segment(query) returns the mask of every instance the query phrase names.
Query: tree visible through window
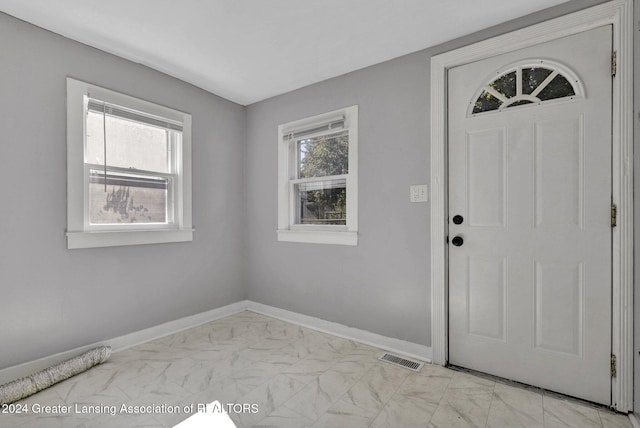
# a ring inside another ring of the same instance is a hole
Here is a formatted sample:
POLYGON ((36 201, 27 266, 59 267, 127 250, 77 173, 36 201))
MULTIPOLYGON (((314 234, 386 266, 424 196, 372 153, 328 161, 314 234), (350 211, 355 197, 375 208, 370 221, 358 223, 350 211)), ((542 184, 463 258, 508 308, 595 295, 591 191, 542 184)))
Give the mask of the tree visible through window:
POLYGON ((479 96, 473 104, 472 114, 475 114, 529 104, 535 104, 550 100, 569 97, 576 95, 576 89, 567 76, 563 75, 560 71, 541 60, 539 65, 522 65, 508 70, 500 74, 483 88, 479 96))
POLYGON ((348 174, 348 131, 312 138, 298 140, 299 178, 320 178, 319 180, 309 181, 297 184, 300 203, 300 224, 333 224, 342 225, 346 224, 346 180, 342 178, 329 178, 342 175, 348 174))
POLYGON ((357 245, 358 240, 357 229, 358 212, 357 179, 358 106, 356 105, 283 124, 278 127, 279 140, 278 153, 279 158, 278 189, 278 241, 349 245, 357 245))

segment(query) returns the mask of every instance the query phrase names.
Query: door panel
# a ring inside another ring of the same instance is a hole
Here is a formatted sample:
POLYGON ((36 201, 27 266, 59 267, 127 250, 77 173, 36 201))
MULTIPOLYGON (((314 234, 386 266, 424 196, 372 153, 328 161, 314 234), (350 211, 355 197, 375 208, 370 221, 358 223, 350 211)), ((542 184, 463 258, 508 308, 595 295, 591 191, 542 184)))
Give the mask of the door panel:
POLYGON ((505 305, 506 301, 505 274, 505 258, 473 256, 468 259, 469 273, 467 277, 467 293, 468 299, 467 306, 468 332, 473 335, 505 341, 505 305), (473 277, 473 284, 468 280, 473 277))
POLYGON ((584 306, 583 301, 583 263, 543 263, 535 261, 534 298, 534 347, 542 349, 564 353, 578 357, 582 357, 582 335, 583 327, 582 318, 584 306))
POLYGON ((610 404, 611 294, 611 80, 610 67, 612 32, 610 25, 550 42, 451 69, 448 74, 449 240, 449 363, 462 366, 604 404, 610 404), (550 101, 520 102, 510 108, 507 94, 545 95, 550 101), (478 93, 490 105, 502 104, 502 108, 476 114, 478 93), (501 76, 499 84, 486 90, 492 77, 515 66, 515 72, 501 76), (559 86, 536 90, 542 80, 552 81, 558 75, 559 86), (535 72, 535 63, 553 71, 535 72), (452 244, 456 235, 464 240, 459 247, 452 244), (456 214, 464 219, 459 225, 451 221, 456 214), (554 93, 569 95, 554 99, 554 93))
POLYGON ((578 116, 535 123, 534 143, 535 225, 545 227, 552 225, 567 227, 578 227, 582 229, 584 192, 583 170, 583 155, 582 114, 578 116))
POLYGON ((467 185, 468 193, 469 221, 471 225, 482 226, 504 226, 505 202, 505 154, 504 129, 493 129, 479 132, 468 133, 466 139, 468 166, 468 181, 467 185))

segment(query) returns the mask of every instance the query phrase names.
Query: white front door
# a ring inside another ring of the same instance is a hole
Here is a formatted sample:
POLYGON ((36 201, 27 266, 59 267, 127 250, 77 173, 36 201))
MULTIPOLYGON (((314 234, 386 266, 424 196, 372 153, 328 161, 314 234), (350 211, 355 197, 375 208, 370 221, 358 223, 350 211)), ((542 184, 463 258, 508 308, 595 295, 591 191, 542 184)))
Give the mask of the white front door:
POLYGON ((611 289, 611 139, 612 79, 611 74, 612 26, 603 27, 448 70, 449 224, 449 360, 450 363, 604 404, 610 404, 611 289))

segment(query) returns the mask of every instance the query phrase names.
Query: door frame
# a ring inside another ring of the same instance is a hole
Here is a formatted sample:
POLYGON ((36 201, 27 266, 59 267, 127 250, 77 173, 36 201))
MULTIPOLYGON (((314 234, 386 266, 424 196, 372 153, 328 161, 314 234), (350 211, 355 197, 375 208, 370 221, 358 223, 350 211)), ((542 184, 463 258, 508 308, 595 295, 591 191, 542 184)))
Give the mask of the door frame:
POLYGON ((431 103, 430 107, 431 131, 430 163, 431 199, 431 340, 433 363, 443 365, 448 363, 448 222, 447 95, 447 69, 546 42, 606 25, 613 25, 613 49, 616 53, 616 72, 613 79, 612 96, 612 202, 617 205, 617 226, 612 229, 612 353, 616 356, 617 376, 612 378, 611 407, 622 412, 633 411, 633 158, 633 0, 615 0, 608 2, 431 57, 431 103))

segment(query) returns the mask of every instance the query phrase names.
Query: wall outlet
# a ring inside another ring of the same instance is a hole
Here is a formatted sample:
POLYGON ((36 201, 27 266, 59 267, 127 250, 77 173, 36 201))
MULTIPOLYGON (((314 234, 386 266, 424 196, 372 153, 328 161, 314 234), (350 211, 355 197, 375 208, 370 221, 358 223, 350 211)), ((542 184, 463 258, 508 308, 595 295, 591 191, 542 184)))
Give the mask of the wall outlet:
POLYGON ((428 202, 429 198, 428 193, 428 184, 423 184, 421 185, 410 185, 410 202, 428 202))

